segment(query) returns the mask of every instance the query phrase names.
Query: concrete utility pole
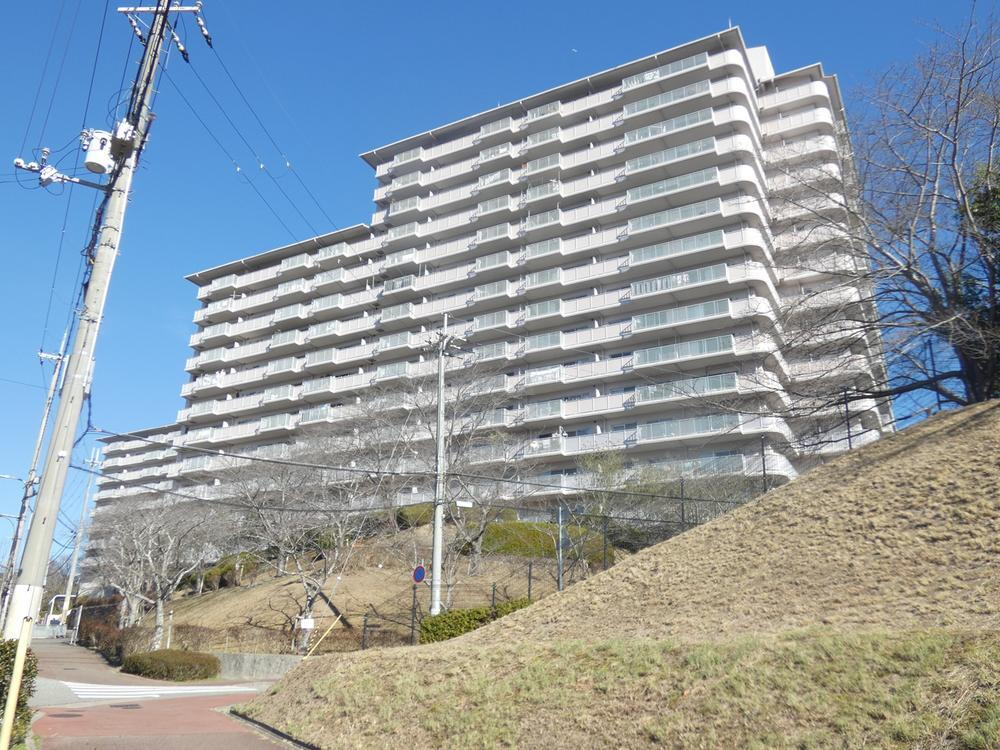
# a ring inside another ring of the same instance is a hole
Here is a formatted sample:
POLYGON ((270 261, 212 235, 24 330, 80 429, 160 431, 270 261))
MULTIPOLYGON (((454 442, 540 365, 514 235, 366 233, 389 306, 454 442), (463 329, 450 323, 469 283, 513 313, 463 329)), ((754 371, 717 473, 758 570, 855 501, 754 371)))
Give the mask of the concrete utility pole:
POLYGON ((445 312, 443 319, 443 326, 437 343, 438 357, 437 388, 436 478, 433 512, 432 558, 431 569, 431 594, 430 615, 436 615, 441 613, 441 584, 443 569, 443 532, 446 472, 445 409, 445 359, 447 352, 455 337, 448 333, 448 316, 445 312))
POLYGON ((30 500, 33 496, 38 479, 37 470, 54 399, 60 380, 68 336, 68 330, 63 336, 59 351, 56 355, 40 353, 40 358, 53 360, 55 364, 47 393, 42 417, 36 439, 28 474, 24 481, 24 488, 16 525, 11 541, 0 599, 0 633, 4 625, 16 571, 17 555, 26 522, 30 500))
POLYGON ((150 106, 156 75, 164 45, 170 38, 167 17, 170 12, 199 12, 201 3, 187 7, 171 4, 171 0, 157 0, 155 6, 118 8, 127 15, 145 48, 133 86, 126 118, 115 126, 114 132, 90 131, 86 134, 87 156, 84 163, 91 172, 108 175, 107 184, 93 183, 59 174, 54 166, 46 164, 47 150, 43 150, 42 164, 15 159, 15 167, 38 173, 42 186, 58 182, 88 185, 105 191, 106 195, 95 221, 96 235, 82 306, 77 315, 77 326, 65 364, 65 379, 60 391, 53 431, 45 458, 38 495, 20 567, 9 605, 4 638, 17 638, 25 618, 35 619, 38 611, 62 494, 67 476, 81 411, 90 388, 95 348, 114 263, 118 252, 133 176, 148 135, 152 117, 150 106), (153 13, 148 33, 143 39, 133 16, 138 13, 153 13))
MULTIPOLYGON (((88 478, 87 487, 84 494, 79 520, 75 535, 74 545, 63 603, 61 616, 62 624, 66 625, 70 611, 77 566, 84 533, 88 505, 94 481, 95 474, 91 473, 88 478)), ((95 447, 92 453, 87 465, 94 473, 99 466, 98 458, 98 451, 95 447)))

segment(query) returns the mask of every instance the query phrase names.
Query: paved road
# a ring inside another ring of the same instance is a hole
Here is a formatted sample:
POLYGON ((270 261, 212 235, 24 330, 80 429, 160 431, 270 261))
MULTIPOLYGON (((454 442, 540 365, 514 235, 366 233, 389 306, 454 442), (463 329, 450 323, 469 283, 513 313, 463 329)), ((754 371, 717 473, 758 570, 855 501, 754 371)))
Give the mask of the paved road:
POLYGON ((71 646, 63 641, 39 640, 31 645, 39 660, 38 688, 31 704, 43 714, 33 725, 33 731, 40 738, 43 750, 185 750, 207 746, 214 750, 273 750, 284 745, 263 736, 247 725, 232 718, 220 709, 246 699, 263 684, 229 684, 212 681, 178 684, 146 679, 123 674, 105 664, 99 656, 83 648, 71 646))

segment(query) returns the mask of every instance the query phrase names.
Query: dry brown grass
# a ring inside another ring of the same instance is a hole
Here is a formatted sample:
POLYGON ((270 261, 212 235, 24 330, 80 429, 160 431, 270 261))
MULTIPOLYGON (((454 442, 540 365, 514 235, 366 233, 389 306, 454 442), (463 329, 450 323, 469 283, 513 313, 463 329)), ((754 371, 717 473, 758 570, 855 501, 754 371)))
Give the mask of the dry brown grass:
POLYGON ((608 571, 457 640, 418 648, 385 649, 313 660, 246 707, 252 716, 324 747, 493 747, 632 746, 654 744, 675 747, 922 747, 995 748, 1000 744, 1000 407, 996 402, 942 415, 836 461, 717 520, 640 553, 608 571))

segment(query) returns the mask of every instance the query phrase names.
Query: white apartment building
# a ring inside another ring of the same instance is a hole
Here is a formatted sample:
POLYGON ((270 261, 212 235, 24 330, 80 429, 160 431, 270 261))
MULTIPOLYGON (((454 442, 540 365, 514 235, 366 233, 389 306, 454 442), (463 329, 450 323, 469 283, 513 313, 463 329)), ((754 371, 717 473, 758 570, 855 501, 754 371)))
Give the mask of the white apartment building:
POLYGON ((876 438, 893 425, 889 405, 867 401, 847 403, 848 424, 839 418, 820 442, 812 439, 822 416, 789 418, 790 395, 811 384, 838 387, 885 380, 878 342, 843 338, 829 326, 798 349, 784 337, 782 311, 792 304, 815 309, 861 302, 859 294, 820 269, 805 270, 789 260, 809 251, 822 254, 832 270, 854 262, 836 246, 836 234, 800 231, 809 211, 781 199, 797 188, 788 164, 824 165, 838 175, 838 135, 845 127, 837 81, 818 64, 776 76, 764 47, 746 48, 739 29, 733 28, 363 153, 376 175, 372 221, 191 274, 201 306, 195 311, 184 406, 174 424, 107 441, 98 506, 164 489, 202 497, 224 494, 224 487, 200 486, 195 478, 220 461, 196 448, 276 455, 304 426, 335 422, 373 387, 391 380, 432 375, 437 365, 421 351, 446 312, 477 360, 503 362, 501 382, 511 401, 496 426, 528 434, 526 449, 555 493, 587 484, 573 469, 587 452, 622 449, 633 463, 652 463, 681 475, 762 473, 787 480, 817 461, 876 438), (722 397, 747 409, 713 408, 722 397))

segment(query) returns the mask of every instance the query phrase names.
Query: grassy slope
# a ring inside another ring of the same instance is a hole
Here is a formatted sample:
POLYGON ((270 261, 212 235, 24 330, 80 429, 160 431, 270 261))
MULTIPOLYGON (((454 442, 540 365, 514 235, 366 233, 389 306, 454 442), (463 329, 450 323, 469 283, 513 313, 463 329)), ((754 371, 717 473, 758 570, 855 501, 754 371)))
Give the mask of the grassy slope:
POLYGON ((312 660, 246 708, 251 715, 323 747, 412 747, 665 745, 672 747, 1000 747, 1000 461, 1000 403, 941 416, 833 463, 725 517, 641 553, 606 572, 458 640, 426 647, 380 650, 312 660))

